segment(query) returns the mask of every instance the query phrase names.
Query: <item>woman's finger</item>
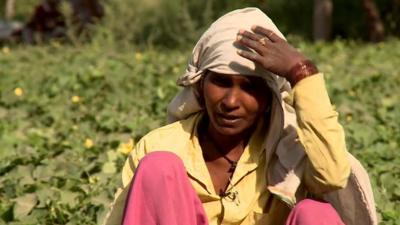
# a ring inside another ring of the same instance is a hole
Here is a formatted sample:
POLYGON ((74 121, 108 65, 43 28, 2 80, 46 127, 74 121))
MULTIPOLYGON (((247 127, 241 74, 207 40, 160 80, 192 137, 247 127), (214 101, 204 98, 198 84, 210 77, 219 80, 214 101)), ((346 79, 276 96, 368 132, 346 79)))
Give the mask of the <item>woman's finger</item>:
POLYGON ((256 51, 258 54, 263 55, 265 54, 265 44, 264 43, 260 43, 260 41, 256 41, 248 38, 241 35, 238 35, 237 37, 237 41, 238 41, 242 44, 256 51))
POLYGON ((242 50, 238 50, 237 53, 241 56, 257 63, 262 64, 263 64, 264 58, 258 54, 257 54, 253 52, 242 50))
POLYGON ((270 42, 269 38, 266 37, 262 35, 251 32, 244 30, 240 30, 238 33, 238 35, 241 35, 248 38, 253 40, 256 41, 260 42, 261 44, 265 46, 270 42))
POLYGON ((242 35, 242 36, 246 37, 255 41, 259 41, 261 39, 265 37, 262 35, 251 32, 244 30, 239 30, 238 35, 242 35))
POLYGON ((253 26, 252 29, 253 32, 264 35, 269 38, 272 42, 278 42, 283 41, 285 40, 281 38, 276 34, 272 31, 263 27, 259 26, 253 26))

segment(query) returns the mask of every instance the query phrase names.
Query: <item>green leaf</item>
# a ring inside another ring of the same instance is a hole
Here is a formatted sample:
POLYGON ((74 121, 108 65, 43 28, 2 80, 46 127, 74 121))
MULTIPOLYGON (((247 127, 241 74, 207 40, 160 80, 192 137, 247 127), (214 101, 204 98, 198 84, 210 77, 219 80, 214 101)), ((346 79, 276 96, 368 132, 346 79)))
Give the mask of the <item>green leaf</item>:
POLYGON ((0 119, 1 119, 5 118, 8 112, 9 111, 5 108, 0 106, 0 119))
POLYGON ((116 172, 116 167, 114 162, 106 162, 102 167, 102 172, 108 174, 115 174, 116 172))
POLYGON ((96 196, 91 197, 91 203, 96 205, 100 205, 106 207, 111 203, 111 201, 107 194, 108 193, 103 192, 102 193, 96 196))
POLYGON ((27 165, 29 166, 18 166, 17 171, 18 174, 22 177, 19 184, 22 185, 26 185, 33 184, 35 183, 34 178, 33 180, 31 173, 32 175, 33 166, 31 165, 27 165))
POLYGON ((39 180, 43 180, 45 181, 49 180, 52 176, 53 175, 53 171, 47 166, 37 166, 33 173, 33 177, 39 180))
POLYGON ((60 203, 62 204, 66 204, 70 206, 71 207, 75 207, 77 205, 78 201, 77 197, 80 195, 78 193, 70 192, 72 191, 61 190, 60 193, 60 203))
POLYGON ((15 199, 14 198, 15 203, 14 210, 13 209, 14 216, 15 218, 20 219, 23 217, 28 215, 36 205, 38 201, 36 194, 27 194, 23 196, 15 199))
POLYGON ((113 150, 109 150, 108 152, 107 150, 107 157, 110 162, 111 162, 115 161, 118 157, 118 153, 117 152, 113 150))

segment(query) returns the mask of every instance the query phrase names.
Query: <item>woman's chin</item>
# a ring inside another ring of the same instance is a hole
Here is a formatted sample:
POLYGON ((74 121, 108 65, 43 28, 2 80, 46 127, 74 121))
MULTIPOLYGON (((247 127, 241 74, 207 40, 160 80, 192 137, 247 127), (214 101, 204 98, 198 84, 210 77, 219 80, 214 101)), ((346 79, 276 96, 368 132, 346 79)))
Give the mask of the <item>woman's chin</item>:
POLYGON ((220 134, 223 136, 236 136, 244 133, 245 129, 242 127, 238 126, 234 126, 218 125, 219 126, 214 126, 215 130, 220 134))
POLYGON ((228 136, 237 137, 241 138, 238 136, 245 134, 251 126, 247 121, 241 118, 239 119, 232 119, 230 120, 216 117, 218 118, 212 119, 210 120, 212 129, 222 136, 228 136))

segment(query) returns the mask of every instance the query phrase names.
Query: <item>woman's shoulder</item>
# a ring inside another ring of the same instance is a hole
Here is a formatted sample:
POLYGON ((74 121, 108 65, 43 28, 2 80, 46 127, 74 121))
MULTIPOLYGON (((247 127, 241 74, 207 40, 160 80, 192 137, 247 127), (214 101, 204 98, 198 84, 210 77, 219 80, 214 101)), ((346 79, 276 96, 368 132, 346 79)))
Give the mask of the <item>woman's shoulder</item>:
POLYGON ((190 141, 192 136, 195 132, 199 120, 201 115, 200 113, 196 113, 183 120, 180 120, 153 130, 141 138, 138 143, 146 152, 164 150, 172 150, 184 147, 190 141))

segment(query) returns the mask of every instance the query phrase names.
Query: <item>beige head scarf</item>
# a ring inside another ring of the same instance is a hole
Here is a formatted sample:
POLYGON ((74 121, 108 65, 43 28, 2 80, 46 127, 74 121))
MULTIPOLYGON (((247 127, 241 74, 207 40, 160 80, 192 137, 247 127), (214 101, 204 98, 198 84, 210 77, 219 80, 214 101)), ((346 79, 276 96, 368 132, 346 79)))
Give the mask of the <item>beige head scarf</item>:
MULTIPOLYGON (((193 84, 199 80, 206 70, 210 70, 217 73, 228 74, 233 74, 252 75, 265 77, 270 74, 268 72, 260 68, 253 62, 238 55, 236 51, 242 47, 238 46, 234 44, 239 29, 243 29, 250 30, 255 23, 260 24, 273 31, 282 38, 284 37, 268 16, 266 16, 263 12, 256 8, 246 8, 244 9, 236 10, 229 13, 220 18, 212 24, 206 32, 202 36, 195 46, 185 74, 178 79, 178 84, 185 86, 193 84)), ((284 85, 284 79, 274 76, 277 78, 280 85, 284 85)))
POLYGON ((265 78, 270 87, 277 93, 283 91, 290 92, 290 85, 284 78, 274 75, 261 68, 253 62, 238 55, 237 50, 243 48, 234 44, 239 29, 243 29, 250 30, 252 25, 259 24, 273 31, 282 38, 284 37, 269 17, 265 15, 262 11, 256 8, 246 8, 233 11, 223 16, 213 23, 209 28, 202 36, 194 48, 185 73, 177 81, 178 85, 185 86, 184 90, 179 94, 175 98, 168 107, 168 120, 171 122, 188 117, 188 116, 201 110, 201 108, 196 99, 193 84, 200 80, 207 70, 223 74, 235 74, 259 76, 265 78))
MULTIPOLYGON (((208 30, 204 33, 194 48, 185 73, 178 79, 177 83, 184 87, 175 97, 168 106, 168 121, 172 122, 186 118, 202 109, 196 97, 194 84, 200 80, 207 70, 224 74, 235 74, 259 76, 265 79, 273 93, 271 112, 272 119, 268 130, 274 131, 266 135, 263 145, 267 154, 266 159, 270 166, 266 172, 269 191, 292 207, 298 200, 303 198, 301 189, 301 180, 304 170, 305 153, 304 148, 298 140, 296 131, 297 123, 295 111, 289 98, 290 86, 286 80, 260 68, 253 62, 238 55, 237 50, 242 47, 233 45, 239 29, 249 30, 254 25, 260 25, 271 30, 282 38, 284 37, 271 20, 263 12, 256 8, 246 8, 233 11, 223 16, 212 24, 208 30)), ((365 225, 376 224, 376 218, 372 193, 369 183, 368 176, 356 159, 349 155, 352 166, 352 172, 348 185, 345 189, 331 193, 323 197, 333 205, 347 224, 357 224, 361 219, 365 225)))

